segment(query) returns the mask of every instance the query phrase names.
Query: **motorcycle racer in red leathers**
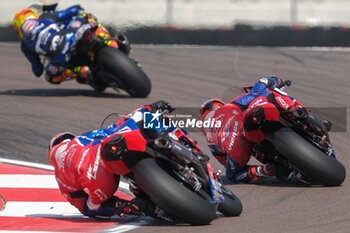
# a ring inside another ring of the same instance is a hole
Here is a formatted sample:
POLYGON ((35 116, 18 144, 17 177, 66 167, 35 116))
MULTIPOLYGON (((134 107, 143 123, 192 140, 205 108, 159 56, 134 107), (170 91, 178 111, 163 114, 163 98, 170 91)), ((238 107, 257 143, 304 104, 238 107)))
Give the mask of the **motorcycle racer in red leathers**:
POLYGON ((290 110, 303 106, 291 97, 287 96, 277 101, 271 97, 271 91, 283 81, 279 78, 271 77, 261 79, 251 88, 249 92, 238 97, 226 104, 220 100, 216 99, 207 100, 202 106, 200 113, 201 120, 207 120, 213 118, 217 121, 221 121, 221 128, 202 128, 202 131, 205 136, 209 147, 213 155, 220 163, 226 167, 226 177, 230 180, 236 183, 247 183, 261 180, 266 177, 273 177, 277 176, 283 179, 289 174, 288 171, 281 171, 274 165, 267 163, 264 158, 265 154, 249 141, 245 134, 245 130, 246 126, 244 120, 246 116, 254 106, 264 103, 269 102, 275 105, 279 109, 286 109, 286 107, 290 110), (252 155, 259 161, 265 165, 259 166, 252 166, 247 164, 252 155))
MULTIPOLYGON (((136 123, 127 124, 128 121, 133 121, 136 119, 128 119, 124 116, 118 123, 110 125, 105 129, 99 129, 76 136, 68 132, 58 134, 51 139, 50 143, 48 156, 50 164, 55 168, 55 176, 61 192, 64 197, 82 213, 86 216, 97 218, 109 218, 110 216, 127 214, 138 215, 142 214, 167 220, 165 213, 161 210, 151 201, 140 194, 140 190, 135 186, 133 192, 136 197, 129 201, 121 199, 113 195, 117 191, 120 177, 120 175, 127 175, 130 171, 120 160, 114 161, 103 161, 103 155, 116 147, 109 148, 109 142, 116 144, 116 138, 123 138, 119 148, 125 148, 121 151, 116 151, 122 156, 129 151, 137 150, 141 145, 145 146, 146 141, 140 136, 140 130, 129 126, 136 123)), ((133 113, 139 111, 146 109, 152 110, 152 105, 135 110, 133 113)))

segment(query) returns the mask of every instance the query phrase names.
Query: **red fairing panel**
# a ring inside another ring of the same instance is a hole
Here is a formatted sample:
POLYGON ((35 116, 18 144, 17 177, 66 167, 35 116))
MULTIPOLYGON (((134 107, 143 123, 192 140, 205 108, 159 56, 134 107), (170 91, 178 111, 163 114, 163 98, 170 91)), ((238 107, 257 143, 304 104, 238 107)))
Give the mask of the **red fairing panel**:
POLYGON ((140 130, 139 129, 128 132, 122 134, 125 136, 126 143, 129 151, 130 150, 144 152, 146 147, 147 142, 140 132, 140 130))
POLYGON ((288 96, 282 95, 276 92, 274 92, 276 102, 281 108, 285 110, 289 110, 291 107, 296 105, 297 103, 296 101, 292 99, 288 96))
MULTIPOLYGON (((137 151, 144 152, 146 147, 147 142, 142 135, 139 129, 131 131, 114 133, 107 138, 106 138, 102 144, 102 149, 104 145, 108 140, 117 134, 121 134, 124 136, 127 147, 129 151, 137 151)), ((122 160, 117 160, 115 161, 111 161, 105 162, 103 163, 105 168, 110 172, 114 174, 120 175, 124 175, 130 172, 129 168, 126 166, 122 160)))
POLYGON ((115 161, 111 161, 107 162, 103 161, 103 165, 106 169, 109 172, 118 175, 123 175, 121 176, 128 174, 130 171, 128 167, 126 166, 122 160, 117 160, 115 161))
POLYGON ((269 121, 279 121, 279 118, 280 114, 277 108, 271 103, 267 103, 261 106, 264 108, 265 119, 269 121))
POLYGON ((259 129, 254 130, 244 131, 245 138, 249 141, 252 142, 256 143, 260 143, 266 139, 261 130, 259 129))

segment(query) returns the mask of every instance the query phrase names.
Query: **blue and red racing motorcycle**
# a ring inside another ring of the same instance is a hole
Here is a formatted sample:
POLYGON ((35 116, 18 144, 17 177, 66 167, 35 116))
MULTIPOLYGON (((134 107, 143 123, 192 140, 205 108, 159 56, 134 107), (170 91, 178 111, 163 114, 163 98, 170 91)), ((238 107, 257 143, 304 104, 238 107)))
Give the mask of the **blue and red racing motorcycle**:
MULTIPOLYGON (((283 82, 277 87, 266 97, 260 97, 253 101, 247 108, 244 123, 245 137, 250 141, 257 144, 254 146, 265 153, 264 162, 275 164, 278 168, 277 176, 284 177, 289 174, 289 178, 295 177, 298 180, 307 184, 322 184, 328 186, 334 186, 341 185, 345 179, 346 175, 345 167, 337 158, 328 133, 332 127, 330 121, 321 121, 317 116, 295 100, 289 96, 282 89, 286 86, 290 86, 292 81, 288 80, 283 82)), ((244 87, 245 91, 248 93, 251 87, 244 87)))
MULTIPOLYGON (((88 66, 91 72, 88 84, 98 92, 101 92, 110 87, 117 91, 120 89, 125 90, 131 97, 145 97, 149 95, 151 91, 151 82, 149 78, 141 68, 141 66, 136 60, 129 57, 131 49, 130 44, 126 36, 118 31, 114 37, 110 37, 107 30, 102 25, 98 23, 96 17, 89 13, 83 12, 79 12, 81 13, 74 17, 68 22, 61 23, 63 28, 71 27, 70 31, 66 33, 65 40, 75 45, 75 51, 72 52, 68 67, 84 66, 88 66), (97 25, 91 28, 86 26, 89 21, 95 21, 97 25), (75 35, 71 35, 73 30, 75 35)), ((35 8, 36 12, 41 12, 40 17, 51 17, 50 12, 56 10, 57 4, 40 6, 35 4, 30 7, 35 8)), ((75 79, 80 83, 87 84, 85 79, 75 79)))
MULTIPOLYGON (((136 184, 139 189, 161 209, 167 213, 170 217, 176 221, 185 222, 195 225, 209 224, 212 220, 216 218, 216 210, 227 216, 237 216, 241 214, 242 210, 242 205, 240 200, 228 189, 222 184, 215 173, 209 160, 209 156, 205 154, 193 140, 188 137, 185 131, 180 128, 163 127, 163 123, 156 129, 152 128, 148 129, 143 127, 145 108, 142 108, 135 111, 119 120, 117 124, 117 128, 116 132, 123 132, 123 137, 121 134, 113 136, 103 148, 101 155, 107 169, 125 177, 131 179, 131 183, 136 184)), ((175 110, 170 105, 166 104, 166 109, 162 109, 160 118, 166 118, 165 114, 175 110)))

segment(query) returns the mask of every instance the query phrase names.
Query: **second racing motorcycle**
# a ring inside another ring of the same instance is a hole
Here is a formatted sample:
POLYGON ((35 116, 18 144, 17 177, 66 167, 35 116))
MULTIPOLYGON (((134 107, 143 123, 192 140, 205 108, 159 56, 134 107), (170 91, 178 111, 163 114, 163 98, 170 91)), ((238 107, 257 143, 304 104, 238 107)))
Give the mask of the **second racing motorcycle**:
MULTIPOLYGON (((109 37, 108 31, 102 26, 92 14, 82 11, 68 22, 61 22, 62 26, 76 28, 72 37, 72 32, 66 32, 65 40, 71 43, 76 43, 74 52, 71 57, 69 66, 73 67, 80 66, 88 66, 91 72, 89 85, 99 92, 104 91, 108 86, 117 91, 121 89, 125 90, 132 97, 147 97, 151 91, 151 82, 149 78, 141 68, 140 63, 129 57, 131 49, 130 44, 127 38, 123 33, 119 32, 113 37, 109 37), (96 22, 96 26, 91 28, 88 23, 92 22, 96 22), (108 36, 103 36, 107 32, 108 36)), ((41 12, 40 17, 49 17, 50 12, 56 10, 57 4, 43 6, 34 4, 30 7, 35 8, 36 12, 41 12)), ((78 78, 77 81, 81 83, 87 82, 78 78)))
MULTIPOLYGON (((256 143, 256 147, 265 154, 265 162, 271 163, 275 165, 279 168, 277 172, 283 177, 288 179, 293 177, 307 184, 322 184, 328 186, 336 186, 342 184, 346 175, 345 167, 337 158, 335 151, 330 139, 329 132, 332 126, 330 121, 326 120, 320 120, 317 116, 286 93, 283 88, 291 85, 291 81, 287 80, 282 82, 278 87, 274 88, 267 97, 262 96, 253 101, 247 108, 244 123, 245 135, 248 140, 256 143), (285 176, 289 174, 289 178, 285 176)), ((244 87, 244 91, 248 93, 251 87, 244 87)))

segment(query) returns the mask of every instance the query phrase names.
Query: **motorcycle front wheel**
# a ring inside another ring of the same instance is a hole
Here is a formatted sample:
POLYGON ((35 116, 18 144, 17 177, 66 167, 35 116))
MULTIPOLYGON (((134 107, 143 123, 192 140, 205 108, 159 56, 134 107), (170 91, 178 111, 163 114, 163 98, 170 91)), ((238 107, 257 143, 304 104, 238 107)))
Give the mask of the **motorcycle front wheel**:
POLYGON ((224 186, 220 187, 222 188, 223 195, 225 199, 223 203, 220 203, 217 210, 226 216, 230 217, 239 216, 242 212, 243 209, 242 204, 239 198, 228 189, 224 186))

